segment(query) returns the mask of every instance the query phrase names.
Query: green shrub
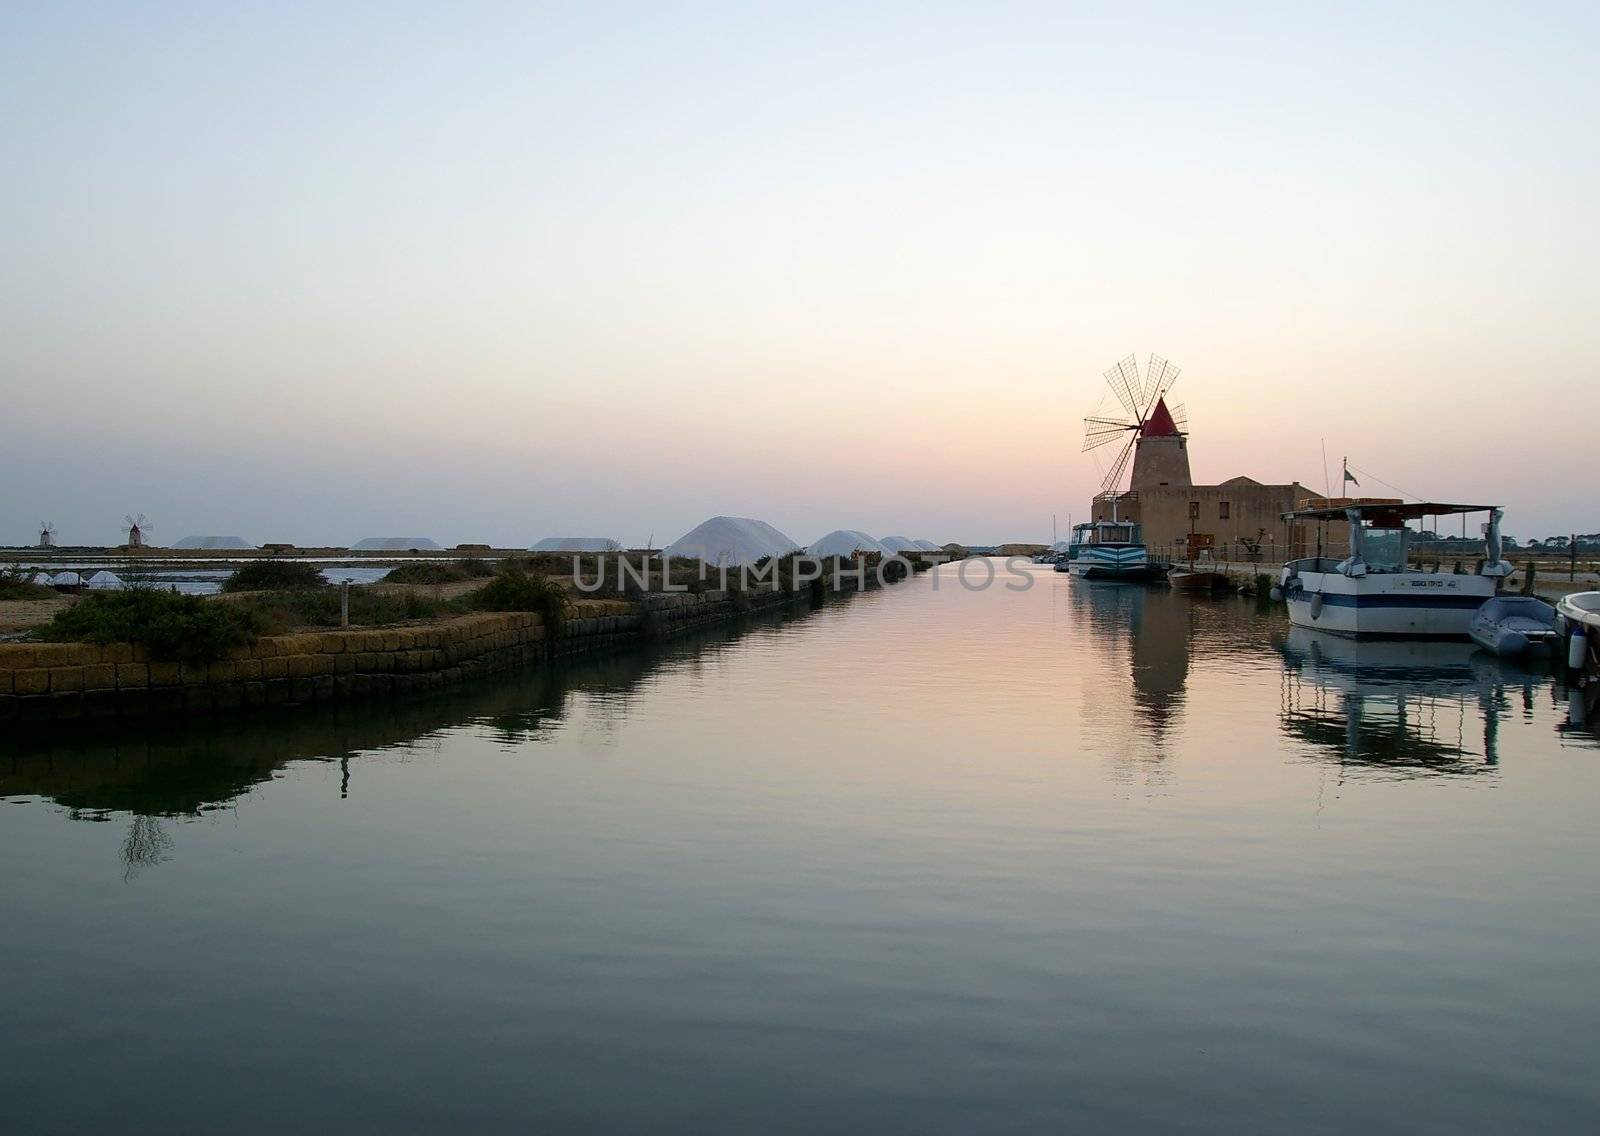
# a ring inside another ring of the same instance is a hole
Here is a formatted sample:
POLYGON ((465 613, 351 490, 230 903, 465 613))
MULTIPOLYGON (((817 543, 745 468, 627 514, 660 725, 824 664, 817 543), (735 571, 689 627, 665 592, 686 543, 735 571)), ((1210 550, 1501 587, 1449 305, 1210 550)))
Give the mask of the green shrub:
POLYGON ((32 583, 33 570, 14 568, 0 569, 0 600, 10 601, 43 599, 52 598, 58 594, 48 586, 32 583))
POLYGON ((547 627, 553 632, 558 630, 564 620, 568 603, 567 593, 558 581, 525 571, 519 564, 508 564, 492 579, 468 598, 476 610, 511 612, 537 612, 543 616, 547 627))
MULTIPOLYGON (((337 627, 341 625, 341 599, 338 588, 329 588, 256 593, 228 602, 253 612, 266 633, 278 633, 298 627, 337 627)), ((440 601, 418 593, 385 593, 362 587, 352 587, 349 591, 349 621, 352 626, 378 626, 434 617, 466 610, 466 602, 459 600, 440 601)))
POLYGON ((318 567, 309 563, 298 561, 257 560, 240 567, 221 585, 221 591, 227 593, 280 590, 306 590, 330 588, 329 584, 318 567))
POLYGON ((264 626, 258 614, 248 608, 169 591, 138 589, 124 591, 87 594, 71 607, 58 613, 39 632, 47 640, 105 643, 121 642, 144 646, 153 660, 195 662, 221 659, 230 647, 253 643, 264 626))
POLYGON ((478 559, 469 559, 461 561, 427 561, 404 564, 393 569, 383 578, 383 582, 403 584, 441 584, 492 576, 495 570, 487 563, 478 559))

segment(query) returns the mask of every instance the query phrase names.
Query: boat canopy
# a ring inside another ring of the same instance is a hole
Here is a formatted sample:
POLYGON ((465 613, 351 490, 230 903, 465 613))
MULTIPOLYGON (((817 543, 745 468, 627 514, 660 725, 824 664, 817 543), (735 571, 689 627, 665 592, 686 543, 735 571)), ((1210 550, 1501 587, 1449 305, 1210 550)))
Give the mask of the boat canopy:
POLYGON ((1357 501, 1342 504, 1330 503, 1320 507, 1299 509, 1281 514, 1282 520, 1349 520, 1353 514, 1380 527, 1398 527, 1406 521, 1425 517, 1480 512, 1492 512, 1500 507, 1495 505, 1461 504, 1431 502, 1357 501))

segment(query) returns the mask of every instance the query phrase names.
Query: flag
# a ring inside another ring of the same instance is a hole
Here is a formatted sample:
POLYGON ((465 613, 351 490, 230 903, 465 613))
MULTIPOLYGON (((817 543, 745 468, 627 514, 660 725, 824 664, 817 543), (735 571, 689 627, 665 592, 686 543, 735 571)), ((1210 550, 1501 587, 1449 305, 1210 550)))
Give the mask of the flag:
POLYGON ((1357 485, 1359 488, 1359 483, 1355 476, 1350 472, 1348 468, 1345 468, 1343 474, 1344 481, 1357 485))

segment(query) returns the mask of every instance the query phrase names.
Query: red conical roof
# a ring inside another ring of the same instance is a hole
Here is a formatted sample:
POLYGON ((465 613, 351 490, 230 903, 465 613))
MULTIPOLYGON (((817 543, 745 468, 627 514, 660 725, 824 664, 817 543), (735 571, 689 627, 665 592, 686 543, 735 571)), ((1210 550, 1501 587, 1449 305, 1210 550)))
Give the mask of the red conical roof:
POLYGON ((1163 398, 1160 398, 1149 418, 1143 425, 1141 432, 1142 437, 1159 437, 1176 436, 1179 432, 1163 398))

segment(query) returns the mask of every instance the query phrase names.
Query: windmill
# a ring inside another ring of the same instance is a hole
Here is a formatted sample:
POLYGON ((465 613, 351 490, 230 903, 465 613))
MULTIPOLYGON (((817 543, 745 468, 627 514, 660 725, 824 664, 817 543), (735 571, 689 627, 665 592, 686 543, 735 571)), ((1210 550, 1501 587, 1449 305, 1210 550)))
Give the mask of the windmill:
POLYGON ((143 548, 145 544, 145 534, 154 529, 154 524, 146 518, 144 514, 140 513, 135 516, 131 514, 125 515, 125 520, 129 526, 127 547, 131 549, 143 548))
POLYGON ((40 531, 38 543, 39 548, 51 548, 56 546, 56 529, 53 522, 45 521, 40 523, 40 531))
POLYGON ((1151 354, 1142 379, 1136 355, 1129 355, 1103 374, 1125 413, 1124 417, 1086 416, 1083 453, 1119 442, 1123 443, 1102 482, 1101 494, 1111 499, 1114 511, 1122 479, 1141 439, 1148 437, 1184 436, 1187 432, 1187 415, 1182 404, 1169 413, 1164 398, 1179 377, 1180 370, 1162 357, 1151 354))

